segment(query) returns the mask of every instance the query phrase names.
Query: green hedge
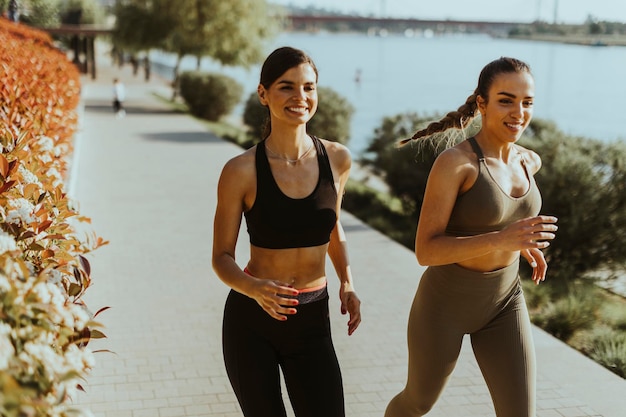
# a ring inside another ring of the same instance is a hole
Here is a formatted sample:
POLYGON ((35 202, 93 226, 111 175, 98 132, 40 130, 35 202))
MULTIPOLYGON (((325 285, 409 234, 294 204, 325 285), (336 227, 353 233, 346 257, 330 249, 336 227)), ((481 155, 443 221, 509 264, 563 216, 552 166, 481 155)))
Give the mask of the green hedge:
POLYGON ((243 92, 243 87, 235 80, 230 77, 220 74, 197 71, 187 71, 180 74, 180 92, 191 113, 196 116, 211 121, 217 121, 221 118, 231 113, 240 100, 243 92))

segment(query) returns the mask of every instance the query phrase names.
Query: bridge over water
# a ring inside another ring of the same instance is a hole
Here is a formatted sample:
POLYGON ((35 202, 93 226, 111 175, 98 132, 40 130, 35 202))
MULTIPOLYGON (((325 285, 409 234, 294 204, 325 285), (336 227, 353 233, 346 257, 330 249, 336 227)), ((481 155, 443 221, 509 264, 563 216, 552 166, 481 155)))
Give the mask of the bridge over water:
POLYGON ((333 30, 354 30, 380 33, 381 31, 394 32, 403 32, 407 30, 420 31, 430 30, 435 33, 456 32, 485 33, 496 35, 503 35, 508 33, 512 28, 529 25, 530 23, 492 21, 437 20, 406 18, 391 18, 339 15, 289 15, 287 19, 288 29, 293 30, 316 31, 324 29, 333 30))

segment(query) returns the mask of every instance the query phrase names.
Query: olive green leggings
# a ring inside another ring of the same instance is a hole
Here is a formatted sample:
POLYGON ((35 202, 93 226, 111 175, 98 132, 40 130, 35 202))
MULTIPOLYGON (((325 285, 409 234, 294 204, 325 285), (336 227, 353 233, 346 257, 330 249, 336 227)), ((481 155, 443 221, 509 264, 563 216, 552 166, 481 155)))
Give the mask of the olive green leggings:
POLYGON ((486 273, 471 271, 454 264, 427 268, 421 280, 411 310, 408 325, 408 377, 405 389, 393 398, 386 409, 385 417, 413 417, 422 416, 430 410, 438 398, 455 366, 465 334, 470 334, 474 353, 490 392, 498 417, 535 417, 535 356, 530 321, 519 278, 519 262, 499 270, 486 273))

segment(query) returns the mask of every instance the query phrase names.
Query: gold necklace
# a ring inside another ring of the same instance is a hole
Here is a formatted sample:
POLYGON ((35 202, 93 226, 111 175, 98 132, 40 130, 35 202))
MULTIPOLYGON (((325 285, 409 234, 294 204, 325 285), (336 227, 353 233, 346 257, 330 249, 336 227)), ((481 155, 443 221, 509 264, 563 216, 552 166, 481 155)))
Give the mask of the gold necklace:
POLYGON ((311 141, 311 143, 309 147, 302 155, 295 159, 290 159, 283 156, 274 151, 265 143, 265 147, 270 153, 276 157, 285 161, 290 165, 294 166, 294 165, 308 155, 313 148, 314 146, 313 141, 311 141))

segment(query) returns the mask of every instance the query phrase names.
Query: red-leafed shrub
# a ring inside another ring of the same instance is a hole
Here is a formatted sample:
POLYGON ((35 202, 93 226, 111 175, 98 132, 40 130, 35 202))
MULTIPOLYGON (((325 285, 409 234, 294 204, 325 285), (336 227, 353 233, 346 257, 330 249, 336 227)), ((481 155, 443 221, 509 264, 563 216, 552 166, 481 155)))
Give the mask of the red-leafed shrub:
POLYGON ((48 34, 0 18, 0 308, 0 416, 67 416, 70 411, 68 403, 93 365, 93 352, 86 346, 90 338, 104 336, 95 328, 100 327, 81 299, 91 282, 90 266, 85 254, 106 243, 94 234, 80 239, 74 226, 76 221, 89 222, 88 218, 80 215, 64 188, 68 159, 72 151, 72 139, 77 126, 77 108, 80 98, 80 78, 77 70, 64 54, 55 48, 48 34))

